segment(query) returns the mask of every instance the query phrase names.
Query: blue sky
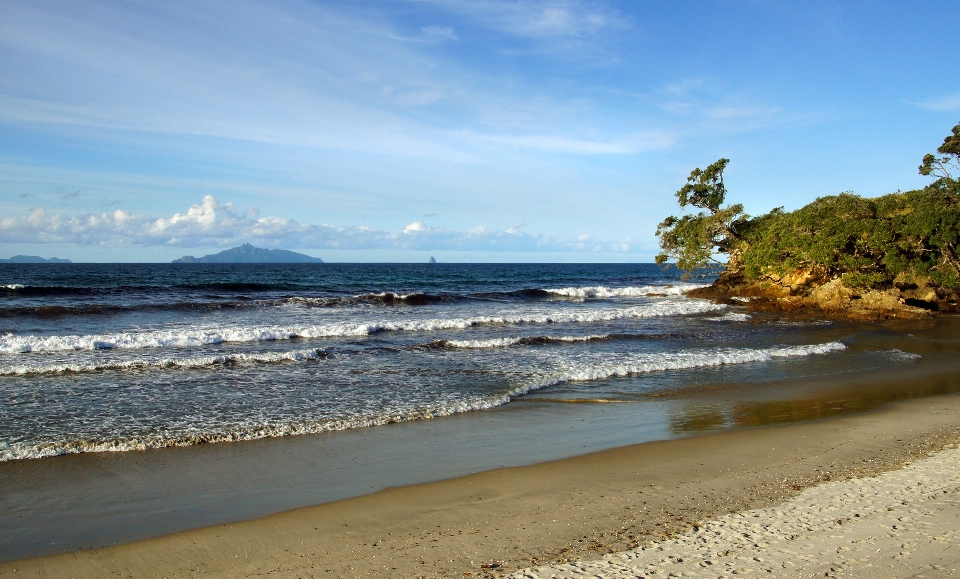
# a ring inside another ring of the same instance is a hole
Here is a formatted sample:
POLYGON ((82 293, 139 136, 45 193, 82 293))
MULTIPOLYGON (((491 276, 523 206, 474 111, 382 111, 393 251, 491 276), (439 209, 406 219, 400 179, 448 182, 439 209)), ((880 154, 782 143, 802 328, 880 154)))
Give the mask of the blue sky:
POLYGON ((0 257, 21 253, 89 261, 165 261, 186 254, 200 255, 242 243, 298 250, 334 261, 478 261, 651 261, 657 249, 654 228, 663 217, 677 211, 673 195, 693 168, 727 156, 729 202, 743 202, 750 214, 801 206, 817 197, 851 190, 866 197, 923 186, 916 167, 960 119, 959 3, 791 1, 631 2, 561 0, 209 1, 178 2, 0 1, 0 257))

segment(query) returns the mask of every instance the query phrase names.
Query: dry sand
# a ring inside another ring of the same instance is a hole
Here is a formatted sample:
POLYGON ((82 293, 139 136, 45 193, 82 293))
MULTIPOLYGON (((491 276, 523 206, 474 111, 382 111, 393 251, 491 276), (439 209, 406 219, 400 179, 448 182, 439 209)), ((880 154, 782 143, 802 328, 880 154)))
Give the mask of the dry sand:
POLYGON ((528 569, 510 574, 510 579, 552 579, 678 577, 726 577, 754 574, 784 577, 960 577, 960 450, 953 447, 900 469, 877 476, 823 484, 809 489, 782 505, 722 516, 678 536, 594 561, 528 569))
MULTIPOLYGON (((871 498, 869 489, 888 484, 865 481, 848 488, 835 482, 892 471, 960 441, 960 395, 911 400, 881 411, 812 423, 744 430, 634 446, 525 467, 502 469, 429 484, 400 488, 234 524, 216 526, 129 544, 0 564, 1 577, 435 577, 498 576, 533 566, 587 560, 665 540, 652 549, 665 577, 677 563, 681 570, 702 572, 708 558, 720 571, 750 568, 759 576, 765 561, 745 562, 738 557, 773 559, 797 553, 791 561, 812 571, 830 570, 816 565, 840 563, 837 573, 855 571, 879 577, 894 576, 900 569, 870 570, 865 564, 886 565, 889 556, 914 557, 930 544, 958 549, 955 537, 941 530, 955 522, 956 487, 937 480, 957 463, 955 451, 895 473, 889 496, 871 498), (723 560, 712 552, 711 541, 738 545, 723 560), (665 564, 660 546, 685 562, 665 564), (898 505, 889 503, 897 492, 912 493, 898 505), (761 516, 728 514, 762 508, 761 516), (761 545, 756 555, 744 552, 750 544, 761 545), (829 485, 799 493, 830 480, 829 485), (771 524, 755 526, 765 516, 771 524), (866 553, 879 548, 883 557, 866 553), (941 465, 919 473, 927 465, 941 465)), ((633 554, 645 573, 651 549, 633 554)), ((619 558, 606 565, 634 564, 619 558)))

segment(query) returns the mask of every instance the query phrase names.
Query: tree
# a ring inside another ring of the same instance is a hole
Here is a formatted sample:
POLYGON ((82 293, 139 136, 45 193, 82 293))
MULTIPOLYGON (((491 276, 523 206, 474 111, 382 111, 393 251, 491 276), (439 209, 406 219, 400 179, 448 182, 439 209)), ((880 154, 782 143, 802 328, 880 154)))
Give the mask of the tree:
POLYGON ((726 192, 722 175, 730 159, 722 158, 702 170, 698 167, 692 171, 686 183, 676 194, 681 209, 691 206, 706 210, 692 215, 670 216, 658 225, 656 233, 660 240, 661 253, 656 256, 656 263, 661 264, 675 258, 678 269, 692 271, 712 263, 722 263, 714 256, 719 253, 727 253, 733 261, 739 257, 741 235, 739 230, 750 218, 743 213, 743 207, 740 203, 723 208, 726 192))
POLYGON ((949 169, 960 170, 960 123, 952 128, 952 134, 947 136, 944 140, 943 144, 936 150, 944 156, 938 157, 932 154, 925 155, 919 169, 920 174, 926 176, 934 175, 941 179, 952 181, 954 180, 949 169))

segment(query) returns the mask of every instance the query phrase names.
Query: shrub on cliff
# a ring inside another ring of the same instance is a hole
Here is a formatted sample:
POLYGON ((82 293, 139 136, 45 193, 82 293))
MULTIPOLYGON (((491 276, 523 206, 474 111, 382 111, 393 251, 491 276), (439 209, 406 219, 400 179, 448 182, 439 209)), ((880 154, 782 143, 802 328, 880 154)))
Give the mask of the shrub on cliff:
POLYGON ((870 199, 847 193, 818 199, 809 205, 792 212, 775 211, 750 221, 743 234, 743 275, 749 279, 758 279, 771 274, 782 275, 801 269, 816 270, 827 278, 840 277, 848 287, 884 288, 899 283, 907 284, 931 281, 932 285, 960 289, 960 267, 957 250, 960 245, 960 189, 955 181, 939 180, 927 188, 870 199))
POLYGON ((840 278, 848 287, 877 288, 915 284, 960 289, 960 183, 949 170, 960 168, 960 127, 959 123, 938 149, 942 156, 926 155, 920 174, 938 176, 937 180, 923 189, 868 199, 849 193, 820 198, 805 207, 788 213, 778 209, 752 219, 742 214, 742 205, 720 208, 726 192, 722 185, 722 172, 728 160, 722 159, 704 171, 695 170, 677 195, 682 207, 687 203, 709 209, 712 213, 668 218, 657 228, 663 252, 657 259, 658 263, 675 258, 680 269, 690 270, 706 265, 718 253, 728 253, 727 271, 753 280, 780 276, 800 270, 815 272, 826 279, 840 278), (684 191, 702 184, 710 205, 692 203, 684 191), (714 176, 714 185, 700 183, 704 174, 714 176))

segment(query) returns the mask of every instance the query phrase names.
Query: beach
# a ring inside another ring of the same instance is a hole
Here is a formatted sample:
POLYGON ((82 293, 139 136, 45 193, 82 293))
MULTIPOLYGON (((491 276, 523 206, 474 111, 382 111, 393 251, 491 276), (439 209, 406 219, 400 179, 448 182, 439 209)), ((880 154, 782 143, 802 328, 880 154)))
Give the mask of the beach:
POLYGON ((94 266, 7 267, 16 277, 2 289, 0 359, 0 573, 6 576, 250 576, 403 577, 496 576, 544 565, 588 561, 679 536, 719 516, 782 504, 811 486, 891 471, 956 441, 960 365, 957 317, 864 322, 751 311, 739 303, 721 304, 683 295, 694 284, 651 264, 409 265, 398 264, 181 267, 133 263, 108 272, 94 266))
POLYGON ((953 68, 960 2, 939 3, 934 14, 905 4, 725 2, 687 4, 606 0, 117 2, 116 0, 0 2, 0 516, 0 578, 218 578, 582 579, 762 576, 960 577, 960 234, 960 97, 953 68))
MULTIPOLYGON (((960 396, 948 395, 905 401, 877 411, 812 422, 746 429, 637 445, 523 467, 499 469, 426 484, 404 487, 233 524, 219 525, 123 545, 0 563, 0 577, 92 577, 115 576, 160 577, 228 577, 251 576, 290 577, 414 577, 497 576, 539 565, 591 560, 689 531, 707 521, 733 513, 783 504, 810 487, 894 471, 960 441, 960 396)), ((924 484, 936 484, 936 475, 925 475, 924 484)), ((855 514, 830 514, 834 520, 855 514)))
POLYGON ((510 574, 511 579, 602 577, 691 576, 734 576, 756 572, 782 576, 911 577, 955 577, 960 564, 960 474, 956 467, 960 459, 960 451, 955 445, 899 469, 871 477, 824 483, 804 492, 780 505, 723 516, 693 527, 690 531, 600 560, 527 569, 510 574))

